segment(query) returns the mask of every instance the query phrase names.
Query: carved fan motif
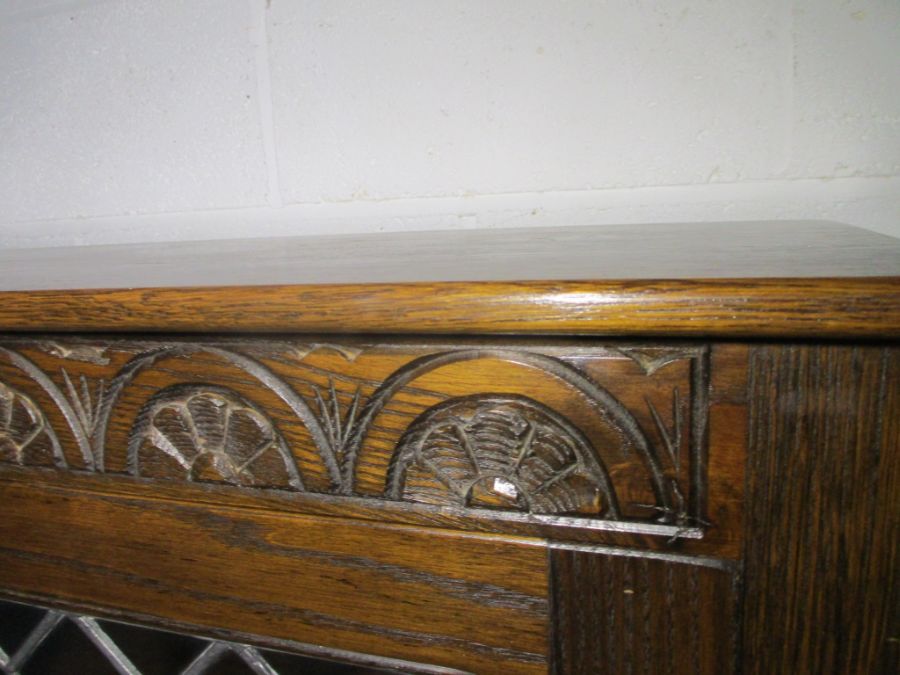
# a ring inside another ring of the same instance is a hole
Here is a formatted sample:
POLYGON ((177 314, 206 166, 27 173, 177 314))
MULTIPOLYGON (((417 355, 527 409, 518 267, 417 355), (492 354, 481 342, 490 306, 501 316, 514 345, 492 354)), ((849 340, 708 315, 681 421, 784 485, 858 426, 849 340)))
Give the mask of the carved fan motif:
POLYGON ((302 490, 303 486, 294 459, 269 418, 235 392, 211 385, 191 386, 177 385, 161 391, 147 403, 138 418, 129 443, 129 466, 135 475, 170 478, 184 478, 200 481, 225 482, 238 485, 302 490))
POLYGON ((606 471, 589 442, 576 427, 556 413, 537 402, 524 397, 486 395, 453 399, 423 413, 408 429, 393 456, 387 480, 387 494, 393 499, 439 505, 448 504, 518 510, 541 514, 602 514, 609 518, 619 517, 616 500, 606 471))
POLYGON ((34 402, 24 394, 0 382, 0 460, 21 465, 58 465, 64 467, 65 462, 58 444, 42 412, 34 402))

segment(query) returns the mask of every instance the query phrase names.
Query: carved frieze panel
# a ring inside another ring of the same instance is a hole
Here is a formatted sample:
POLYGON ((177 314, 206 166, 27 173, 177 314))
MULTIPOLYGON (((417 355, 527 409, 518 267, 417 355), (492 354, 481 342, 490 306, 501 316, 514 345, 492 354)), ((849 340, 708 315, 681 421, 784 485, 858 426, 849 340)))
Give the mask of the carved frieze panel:
POLYGON ((51 466, 55 464, 64 468, 66 464, 58 440, 40 408, 26 394, 0 382, 0 461, 23 465, 51 466))
POLYGON ((220 484, 239 489, 370 500, 374 509, 392 502, 433 513, 479 512, 491 518, 513 517, 535 522, 653 534, 700 536, 705 519, 706 480, 707 352, 703 346, 509 342, 348 342, 248 339, 7 339, 0 343, 0 462, 120 476, 124 480, 220 484))

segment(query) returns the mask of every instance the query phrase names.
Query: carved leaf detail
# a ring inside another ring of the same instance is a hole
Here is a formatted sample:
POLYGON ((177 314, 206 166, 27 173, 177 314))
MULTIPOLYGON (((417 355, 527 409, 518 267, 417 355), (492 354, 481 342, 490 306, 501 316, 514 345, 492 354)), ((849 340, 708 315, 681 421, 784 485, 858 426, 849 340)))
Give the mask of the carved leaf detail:
POLYGON ((358 386, 345 413, 342 413, 340 401, 334 381, 330 380, 326 395, 322 395, 322 390, 316 386, 312 387, 318 412, 316 416, 327 436, 329 445, 338 461, 343 461, 345 449, 357 419, 359 409, 361 392, 358 386))
POLYGON ((411 425, 395 451, 388 477, 388 495, 394 499, 438 505, 451 504, 526 511, 539 514, 604 514, 611 518, 617 517, 616 502, 606 471, 587 440, 575 426, 538 402, 522 397, 484 395, 454 399, 428 410, 411 425))
POLYGON ((36 404, 22 392, 0 382, 0 461, 24 465, 36 465, 65 467, 66 463, 57 440, 44 415, 36 404))
POLYGON ((137 475, 168 478, 185 477, 189 480, 223 482, 246 486, 303 490, 303 486, 295 463, 285 443, 268 417, 236 393, 220 387, 181 385, 163 390, 147 403, 138 418, 129 445, 129 456, 132 472, 137 475))
POLYGON ((81 426, 87 438, 93 438, 96 431, 99 418, 99 411, 103 401, 106 389, 105 381, 101 378, 96 385, 96 394, 92 394, 87 378, 82 374, 75 385, 65 368, 60 370, 66 386, 66 391, 68 398, 77 417, 77 421, 81 426))

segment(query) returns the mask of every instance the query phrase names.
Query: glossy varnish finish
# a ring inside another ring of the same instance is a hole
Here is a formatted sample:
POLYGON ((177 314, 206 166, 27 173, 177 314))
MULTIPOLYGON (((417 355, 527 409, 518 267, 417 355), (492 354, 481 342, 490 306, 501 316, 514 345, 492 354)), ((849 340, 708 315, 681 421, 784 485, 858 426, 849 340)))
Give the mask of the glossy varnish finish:
POLYGON ((543 334, 619 336, 748 337, 801 337, 814 332, 822 337, 879 337, 900 335, 900 283, 894 278, 845 279, 830 278, 761 280, 538 282, 276 286, 121 290, 12 292, 0 295, 0 329, 10 331, 36 330, 71 331, 287 332, 302 333, 543 334))
POLYGON ((484 538, 417 529, 380 526, 179 502, 92 495, 68 490, 36 489, 1 481, 0 498, 8 511, 0 524, 0 586, 22 598, 49 597, 77 606, 100 608, 102 613, 152 615, 164 626, 169 620, 207 630, 231 630, 480 672, 540 673, 548 670, 547 554, 540 542, 484 538))
POLYGON ((24 467, 49 467, 94 490, 132 490, 149 481, 163 489, 207 499, 207 486, 221 487, 219 500, 253 498, 284 509, 477 530, 690 550, 736 557, 739 549, 743 446, 730 421, 741 395, 729 390, 740 377, 747 350, 736 345, 711 349, 703 344, 554 341, 345 341, 170 339, 117 340, 52 336, 0 340, 0 427, 9 439, 0 449, 0 461, 24 467))
POLYGON ((0 252, 0 330, 253 332, 460 333, 728 336, 900 336, 900 281, 900 243, 890 238, 834 223, 784 222, 516 230, 312 238, 0 252))
POLYGON ((410 672, 540 673, 895 673, 898 666, 898 548, 900 537, 900 249, 894 240, 831 223, 772 223, 737 229, 709 225, 516 231, 89 249, 0 253, 0 595, 48 607, 410 672))

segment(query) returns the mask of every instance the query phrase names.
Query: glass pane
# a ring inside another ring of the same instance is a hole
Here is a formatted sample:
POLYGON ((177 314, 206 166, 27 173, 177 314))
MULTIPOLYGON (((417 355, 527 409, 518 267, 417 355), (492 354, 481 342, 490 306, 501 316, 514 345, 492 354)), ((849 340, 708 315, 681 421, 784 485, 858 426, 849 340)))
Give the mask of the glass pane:
POLYGON ((168 675, 179 672, 189 665, 209 642, 191 636, 104 620, 99 622, 109 636, 140 671, 144 675, 168 675))
POLYGON ((73 622, 65 618, 42 643, 21 670, 22 675, 50 675, 80 673, 95 675, 117 675, 116 671, 105 657, 73 622))
POLYGON ((22 604, 0 601, 0 646, 10 656, 15 652, 30 632, 35 628, 46 612, 46 610, 22 604))
MULTIPOLYGON (((167 675, 180 673, 214 642, 203 638, 152 628, 147 628, 110 620, 97 620, 95 625, 131 662, 141 675, 167 675)), ((80 615, 66 613, 20 668, 21 675, 69 675, 75 673, 95 675, 115 675, 116 671, 103 651, 93 643, 76 621, 80 615)), ((389 670, 328 661, 270 649, 257 649, 257 655, 280 675, 373 675, 395 673, 389 670)), ((48 613, 46 609, 17 603, 0 601, 0 645, 9 656, 13 656, 48 613)), ((221 643, 226 649, 206 670, 207 675, 246 675, 254 672, 238 653, 227 646, 231 643, 221 643)))

